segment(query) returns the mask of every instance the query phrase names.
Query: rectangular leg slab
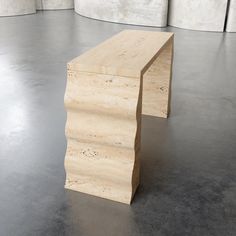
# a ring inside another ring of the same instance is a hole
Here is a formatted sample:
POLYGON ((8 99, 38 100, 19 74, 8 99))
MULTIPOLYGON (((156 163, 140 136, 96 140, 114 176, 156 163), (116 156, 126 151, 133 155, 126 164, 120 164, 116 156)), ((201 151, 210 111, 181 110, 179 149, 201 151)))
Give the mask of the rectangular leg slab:
POLYGON ((171 83, 172 60, 173 50, 173 40, 170 41, 161 52, 160 54, 149 68, 143 75, 143 99, 142 114, 166 118, 168 117, 170 105, 171 83))

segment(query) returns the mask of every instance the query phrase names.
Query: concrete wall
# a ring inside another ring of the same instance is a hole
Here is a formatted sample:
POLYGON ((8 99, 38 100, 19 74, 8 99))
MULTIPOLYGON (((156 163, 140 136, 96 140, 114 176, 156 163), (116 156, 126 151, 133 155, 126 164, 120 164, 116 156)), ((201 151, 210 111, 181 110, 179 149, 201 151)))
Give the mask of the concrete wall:
POLYGON ((75 11, 79 14, 88 17, 107 21, 123 23, 140 25, 155 26, 163 27, 167 25, 168 0, 75 0, 75 11))
POLYGON ((20 15, 31 14, 36 12, 35 1, 33 0, 0 0, 0 16, 9 16, 20 15))
POLYGON ((189 29, 197 30, 212 31, 218 31, 223 32, 224 26, 227 4, 227 0, 171 0, 169 10, 169 25, 182 28, 189 29))
POLYGON ((37 10, 48 10, 65 9, 73 9, 74 7, 74 0, 36 0, 36 6, 37 10))
MULTIPOLYGON (((10 16, 36 13, 36 9, 41 10, 72 9, 74 8, 74 1, 75 3, 75 11, 79 14, 88 17, 96 19, 114 22, 130 24, 152 26, 161 27, 165 27, 167 23, 168 1, 169 3, 169 17, 168 21, 169 25, 186 29, 209 31, 215 31, 222 32, 224 27, 227 4, 227 0, 147 0, 0 0, 0 16, 10 16)), ((236 0, 231 0, 230 3, 226 32, 236 32, 236 0)))
POLYGON ((226 31, 229 32, 236 32, 236 0, 231 0, 230 2, 229 11, 227 24, 226 31))

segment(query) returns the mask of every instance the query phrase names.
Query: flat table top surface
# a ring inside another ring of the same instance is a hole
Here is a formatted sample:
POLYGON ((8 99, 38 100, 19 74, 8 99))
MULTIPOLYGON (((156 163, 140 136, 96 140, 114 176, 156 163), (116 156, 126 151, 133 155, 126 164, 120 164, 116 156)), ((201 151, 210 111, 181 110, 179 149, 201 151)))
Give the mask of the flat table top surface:
POLYGON ((173 37, 173 33, 163 32, 148 31, 130 30, 124 30, 111 38, 107 40, 68 63, 68 68, 75 70, 87 72, 107 74, 122 76, 133 76, 135 77, 140 76, 143 70, 161 50, 169 40, 173 37))

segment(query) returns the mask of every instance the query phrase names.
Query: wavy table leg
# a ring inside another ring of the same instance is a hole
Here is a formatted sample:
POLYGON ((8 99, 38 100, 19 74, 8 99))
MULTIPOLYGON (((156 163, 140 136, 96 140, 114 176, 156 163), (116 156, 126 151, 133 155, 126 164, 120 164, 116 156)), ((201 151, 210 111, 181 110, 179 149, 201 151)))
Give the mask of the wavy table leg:
POLYGON ((75 72, 68 70, 68 77, 67 88, 65 98, 65 103, 67 110, 66 134, 68 142, 65 162, 65 166, 67 174, 66 188, 126 203, 130 203, 133 195, 139 183, 139 161, 138 157, 140 148, 141 107, 140 88, 140 80, 135 78, 129 78, 90 73, 75 72))
MULTIPOLYGON (((172 34, 166 33, 164 42, 153 57, 148 61, 144 58, 148 63, 143 65, 143 68, 139 74, 129 68, 130 64, 126 65, 120 67, 122 73, 130 72, 129 76, 119 75, 119 71, 113 70, 117 75, 108 74, 103 67, 97 67, 92 62, 91 67, 92 72, 80 71, 87 69, 87 65, 83 64, 84 60, 82 58, 80 64, 68 63, 68 72, 67 85, 65 97, 65 106, 67 110, 66 136, 67 138, 67 150, 65 159, 66 179, 65 188, 105 198, 124 203, 130 204, 137 188, 139 184, 140 160, 139 160, 141 137, 141 115, 144 114, 162 117, 167 117, 169 112, 170 85, 173 44, 173 39, 172 34)), ((129 55, 133 58, 138 55, 135 51, 128 55, 126 49, 122 48, 116 55, 118 65, 123 63, 122 57, 130 61, 129 55)), ((135 32, 139 37, 134 45, 142 45, 145 38, 140 32, 135 32)), ((126 37, 130 32, 120 33, 121 41, 127 42, 121 37, 126 37)), ((158 40, 161 33, 155 33, 153 41, 158 40)), ((100 55, 95 51, 91 51, 98 59, 100 55)), ((107 67, 107 71, 113 71, 111 67, 107 67)), ((152 55, 150 48, 148 54, 152 55)), ((144 35, 149 34, 144 31, 144 35)))

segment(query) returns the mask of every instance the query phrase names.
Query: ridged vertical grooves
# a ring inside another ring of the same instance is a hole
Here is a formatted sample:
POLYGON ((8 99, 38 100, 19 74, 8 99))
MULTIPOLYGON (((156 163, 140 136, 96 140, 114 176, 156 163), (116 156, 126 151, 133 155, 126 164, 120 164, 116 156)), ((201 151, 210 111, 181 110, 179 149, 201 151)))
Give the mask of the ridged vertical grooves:
POLYGON ((68 79, 65 97, 65 106, 67 110, 66 135, 68 143, 65 161, 65 167, 67 175, 66 188, 121 202, 130 204, 136 188, 139 182, 139 162, 138 158, 140 149, 141 107, 140 79, 136 78, 120 77, 108 75, 72 71, 69 66, 68 73, 68 79))
POLYGON ((132 194, 131 201, 137 189, 139 184, 140 172, 140 152, 141 146, 140 148, 141 138, 141 126, 142 118, 141 120, 142 110, 142 102, 143 84, 143 77, 141 74, 140 82, 140 86, 138 100, 136 111, 136 121, 137 127, 135 139, 135 158, 133 167, 132 178, 132 194))

